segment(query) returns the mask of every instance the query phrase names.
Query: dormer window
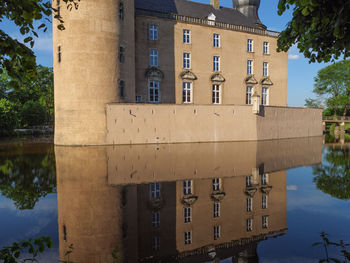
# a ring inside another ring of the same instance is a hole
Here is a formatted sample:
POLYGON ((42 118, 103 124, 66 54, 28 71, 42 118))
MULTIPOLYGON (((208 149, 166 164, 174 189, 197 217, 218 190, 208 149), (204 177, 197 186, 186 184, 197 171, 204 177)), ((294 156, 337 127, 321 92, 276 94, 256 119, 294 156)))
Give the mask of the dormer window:
POLYGON ((215 23, 216 17, 213 13, 210 13, 207 18, 208 20, 208 25, 213 25, 214 27, 215 23))

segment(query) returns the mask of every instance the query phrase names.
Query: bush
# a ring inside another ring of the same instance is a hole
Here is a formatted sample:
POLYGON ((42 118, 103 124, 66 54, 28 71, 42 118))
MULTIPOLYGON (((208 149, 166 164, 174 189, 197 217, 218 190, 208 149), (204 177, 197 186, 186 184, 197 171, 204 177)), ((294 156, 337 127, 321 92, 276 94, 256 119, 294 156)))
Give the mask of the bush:
POLYGON ((17 113, 15 109, 15 105, 11 102, 5 98, 1 98, 3 99, 0 99, 0 134, 6 134, 11 133, 16 126, 17 122, 17 113))
POLYGON ((25 126, 30 126, 41 125, 45 124, 45 118, 46 114, 45 109, 38 101, 27 101, 23 106, 22 110, 21 111, 21 117, 22 125, 25 126))

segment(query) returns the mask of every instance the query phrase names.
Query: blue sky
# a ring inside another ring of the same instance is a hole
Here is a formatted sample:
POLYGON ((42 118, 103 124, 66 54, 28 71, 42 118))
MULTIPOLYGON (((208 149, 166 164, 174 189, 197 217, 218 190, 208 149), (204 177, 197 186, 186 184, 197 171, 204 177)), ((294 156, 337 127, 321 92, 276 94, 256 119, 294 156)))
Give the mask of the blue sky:
MULTIPOLYGON (((307 59, 304 58, 302 54, 299 54, 297 48, 293 47, 289 52, 289 68, 288 91, 288 106, 303 106, 306 97, 314 97, 312 93, 313 85, 313 80, 319 69, 323 68, 326 64, 313 63, 315 64, 309 64, 307 59)), ((259 11, 260 20, 271 30, 282 31, 287 23, 291 18, 291 11, 281 17, 277 15, 277 8, 278 0, 261 0, 261 5, 259 11)), ((52 34, 51 27, 47 32, 39 34, 39 39, 36 40, 34 48, 38 64, 46 66, 52 66, 52 34)), ((7 22, 0 23, 0 29, 4 29, 13 36, 18 36, 18 39, 23 39, 19 34, 16 27, 7 22)), ((232 7, 232 0, 220 0, 220 5, 230 7, 232 7)), ((193 0, 195 1, 205 3, 210 3, 210 0, 193 0)))

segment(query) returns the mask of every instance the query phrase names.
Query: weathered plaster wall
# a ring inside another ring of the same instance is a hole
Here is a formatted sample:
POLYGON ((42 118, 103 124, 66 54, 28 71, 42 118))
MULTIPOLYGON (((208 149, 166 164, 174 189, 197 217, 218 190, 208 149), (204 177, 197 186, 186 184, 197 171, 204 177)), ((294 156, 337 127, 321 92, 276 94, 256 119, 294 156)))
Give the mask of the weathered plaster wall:
POLYGON ((114 104, 109 104, 106 109, 107 113, 107 144, 130 144, 165 143, 196 142, 235 141, 265 140, 317 136, 322 136, 322 109, 300 108, 272 107, 262 107, 260 114, 256 115, 252 113, 252 106, 246 105, 162 105, 131 104, 129 105, 114 104))

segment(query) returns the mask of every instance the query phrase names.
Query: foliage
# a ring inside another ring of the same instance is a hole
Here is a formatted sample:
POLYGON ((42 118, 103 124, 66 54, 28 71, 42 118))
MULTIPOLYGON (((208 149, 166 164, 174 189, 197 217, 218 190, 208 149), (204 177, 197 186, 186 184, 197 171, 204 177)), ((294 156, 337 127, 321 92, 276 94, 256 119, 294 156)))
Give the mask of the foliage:
POLYGON ((41 125, 45 123, 45 116, 46 118, 45 108, 37 101, 27 101, 23 106, 21 113, 21 117, 22 123, 25 126, 30 126, 41 125))
POLYGON ((329 239, 329 235, 321 231, 320 236, 322 240, 323 241, 314 243, 312 246, 323 246, 323 247, 325 251, 326 258, 324 259, 320 259, 319 262, 321 263, 325 262, 344 263, 350 261, 350 253, 347 249, 350 245, 350 244, 345 244, 343 240, 340 240, 339 243, 330 241, 329 239), (334 257, 330 257, 329 254, 329 247, 332 246, 340 249, 340 253, 343 258, 344 259, 338 259, 334 257))
POLYGON ((39 238, 29 239, 24 241, 16 242, 9 246, 5 246, 4 248, 0 249, 0 261, 6 263, 29 262, 38 262, 36 258, 37 258, 40 253, 43 253, 46 248, 52 248, 52 241, 50 237, 37 237, 39 238), (28 254, 32 257, 23 259, 20 261, 18 261, 22 253, 28 254))
POLYGON ((13 200, 16 207, 21 210, 28 209, 33 209, 36 203, 43 197, 50 193, 56 193, 56 181, 55 160, 52 146, 47 153, 35 154, 28 154, 18 153, 5 157, 0 155, 0 191, 3 196, 13 200))
POLYGON ((70 254, 73 253, 74 249, 74 245, 72 244, 70 244, 67 251, 66 251, 64 255, 65 259, 67 256, 67 260, 61 261, 58 262, 62 263, 75 263, 71 261, 70 260, 70 254))
POLYGON ((309 58, 309 62, 327 62, 338 59, 343 56, 345 58, 350 56, 350 29, 349 25, 350 17, 350 0, 279 0, 278 7, 278 14, 281 15, 288 9, 293 8, 293 15, 292 19, 287 25, 286 29, 282 31, 278 40, 278 51, 288 51, 290 47, 296 44, 301 53, 307 58, 309 58))
POLYGON ((344 200, 350 200, 350 148, 329 148, 325 155, 324 161, 322 165, 313 167, 313 173, 315 176, 313 180, 316 184, 317 188, 330 195, 336 198, 344 200))
POLYGON ((307 107, 314 108, 320 108, 322 107, 322 103, 320 99, 318 99, 306 98, 305 102, 305 106, 307 107))
MULTIPOLYGON (((15 0, 1 0, 0 11, 0 23, 9 20, 15 23, 19 27, 19 32, 24 39, 23 42, 13 38, 9 34, 2 30, 0 30, 0 75, 5 68, 12 80, 11 84, 17 86, 19 80, 21 81, 35 78, 36 74, 36 58, 31 48, 33 48, 35 41, 35 37, 38 37, 38 30, 46 32, 47 28, 47 24, 50 20, 52 12, 54 13, 54 18, 59 21, 58 26, 59 31, 64 29, 63 23, 64 23, 63 19, 60 15, 58 9, 52 9, 51 0, 23 0, 19 1, 15 0), (29 43, 30 47, 27 46, 29 43)), ((68 9, 72 9, 73 5, 77 10, 80 0, 62 0, 68 9)))
POLYGON ((5 98, 1 98, 3 99, 0 99, 0 134, 2 133, 6 133, 10 132, 16 127, 17 121, 17 112, 16 112, 14 104, 9 101, 5 98))

